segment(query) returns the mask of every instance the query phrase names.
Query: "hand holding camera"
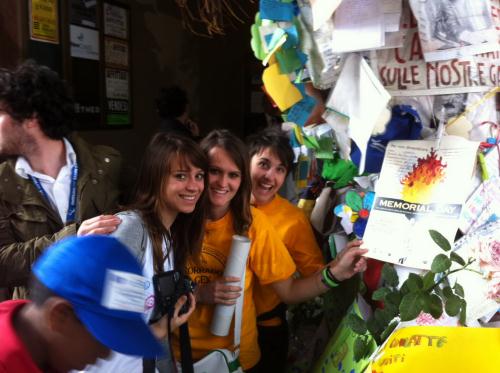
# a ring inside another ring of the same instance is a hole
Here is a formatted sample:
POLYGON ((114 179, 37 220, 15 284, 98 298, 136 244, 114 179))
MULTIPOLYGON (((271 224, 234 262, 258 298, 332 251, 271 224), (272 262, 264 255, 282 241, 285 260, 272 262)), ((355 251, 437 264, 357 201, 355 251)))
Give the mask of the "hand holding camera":
POLYGON ((196 284, 188 277, 177 271, 168 271, 153 275, 153 284, 155 295, 155 306, 149 322, 152 324, 158 322, 163 316, 167 315, 169 319, 192 312, 194 308, 194 298, 193 294, 196 284))
MULTIPOLYGON (((187 322, 190 316, 193 312, 195 310, 196 302, 194 295, 191 292, 188 296, 184 295, 179 298, 175 305, 174 309, 174 313, 170 321, 170 330, 173 331, 180 327, 183 324, 187 322), (190 306, 187 312, 180 314, 181 310, 189 302, 190 306)), ((168 315, 164 315, 160 320, 150 325, 153 332, 158 339, 162 339, 168 336, 168 331, 167 325, 168 319, 168 315)))

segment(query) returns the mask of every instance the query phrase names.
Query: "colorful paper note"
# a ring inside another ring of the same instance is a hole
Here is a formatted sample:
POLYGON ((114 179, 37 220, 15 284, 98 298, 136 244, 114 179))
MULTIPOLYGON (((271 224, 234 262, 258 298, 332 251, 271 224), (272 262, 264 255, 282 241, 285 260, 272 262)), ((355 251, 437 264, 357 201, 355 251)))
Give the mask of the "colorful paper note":
POLYGON ((271 97, 281 111, 287 110, 302 99, 302 95, 298 89, 291 83, 288 76, 280 74, 278 64, 276 63, 271 65, 263 71, 263 80, 266 91, 271 97))
POLYGON ((278 0, 260 0, 260 14, 262 19, 274 20, 275 21, 292 21, 294 14, 294 7, 293 3, 285 3, 278 0))
POLYGON ((287 121, 295 123, 301 126, 304 126, 312 111, 317 101, 312 97, 304 94, 304 98, 292 106, 287 116, 287 121))

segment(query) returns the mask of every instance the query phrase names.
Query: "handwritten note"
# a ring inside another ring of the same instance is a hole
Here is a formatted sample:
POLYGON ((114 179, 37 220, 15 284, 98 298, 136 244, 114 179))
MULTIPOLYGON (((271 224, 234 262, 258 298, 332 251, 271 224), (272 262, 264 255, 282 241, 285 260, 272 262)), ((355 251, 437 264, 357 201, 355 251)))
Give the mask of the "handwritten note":
POLYGON ((344 0, 337 9, 334 16, 333 47, 333 51, 339 53, 371 49, 383 47, 385 42, 385 30, 383 14, 383 8, 378 0, 344 0))
POLYGON ((295 123, 301 126, 304 126, 314 107, 317 101, 311 96, 305 95, 303 99, 294 105, 290 110, 287 116, 287 120, 295 123))

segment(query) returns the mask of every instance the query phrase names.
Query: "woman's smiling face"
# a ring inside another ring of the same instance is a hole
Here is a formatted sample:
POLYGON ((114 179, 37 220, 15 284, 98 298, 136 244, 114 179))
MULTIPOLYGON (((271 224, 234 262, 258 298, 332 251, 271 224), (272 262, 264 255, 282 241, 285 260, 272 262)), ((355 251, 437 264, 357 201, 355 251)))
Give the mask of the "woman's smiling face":
POLYGON ((277 193, 283 184, 287 175, 287 168, 277 155, 269 148, 263 148, 260 152, 253 155, 251 159, 250 169, 252 185, 252 202, 257 205, 264 205, 271 201, 277 193))
POLYGON ((225 215, 229 209, 231 200, 235 197, 240 187, 242 179, 241 172, 227 151, 217 145, 209 151, 209 169, 208 182, 209 188, 208 193, 210 201, 210 214, 212 219, 218 219, 225 215))

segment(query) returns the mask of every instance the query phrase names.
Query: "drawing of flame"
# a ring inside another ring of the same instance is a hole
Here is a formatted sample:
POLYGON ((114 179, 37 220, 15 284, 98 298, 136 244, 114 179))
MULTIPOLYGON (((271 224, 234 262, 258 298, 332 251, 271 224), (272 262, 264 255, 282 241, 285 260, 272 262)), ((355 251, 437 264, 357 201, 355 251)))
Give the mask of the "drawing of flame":
POLYGON ((417 163, 413 165, 412 169, 401 181, 402 186, 403 184, 402 196, 405 201, 416 203, 429 203, 432 197, 432 193, 435 187, 444 179, 445 175, 444 170, 447 165, 442 162, 442 157, 438 158, 433 148, 426 157, 417 159, 417 163))

